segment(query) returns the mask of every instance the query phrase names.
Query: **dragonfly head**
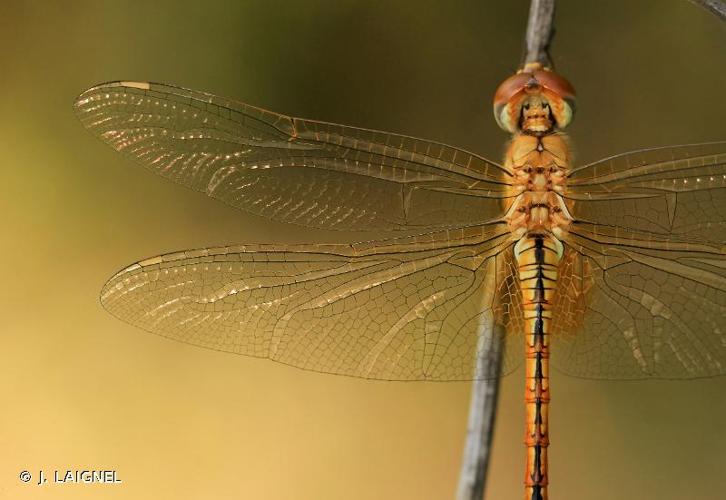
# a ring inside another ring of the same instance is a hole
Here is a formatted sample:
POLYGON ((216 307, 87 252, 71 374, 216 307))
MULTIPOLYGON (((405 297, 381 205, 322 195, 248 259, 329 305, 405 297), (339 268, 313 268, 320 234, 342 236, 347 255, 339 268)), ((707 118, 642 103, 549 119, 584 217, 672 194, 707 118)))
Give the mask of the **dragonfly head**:
POLYGON ((523 132, 541 136, 556 129, 564 129, 572 120, 575 108, 575 91, 571 84, 564 78, 538 64, 530 64, 500 84, 494 96, 494 113, 496 121, 502 129, 511 133, 523 132))

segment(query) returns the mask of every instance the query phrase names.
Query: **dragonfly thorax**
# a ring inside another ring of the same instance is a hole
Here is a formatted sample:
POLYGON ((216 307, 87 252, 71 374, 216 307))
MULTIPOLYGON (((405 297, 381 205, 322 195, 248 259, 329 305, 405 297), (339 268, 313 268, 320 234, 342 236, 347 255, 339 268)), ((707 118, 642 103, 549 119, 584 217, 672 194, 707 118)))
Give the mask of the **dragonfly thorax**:
POLYGON ((566 189, 566 177, 570 161, 566 137, 560 133, 552 133, 542 136, 537 136, 521 133, 514 137, 507 151, 505 165, 511 172, 513 177, 511 203, 507 210, 505 217, 513 234, 518 238, 528 234, 553 234, 559 238, 564 237, 572 221, 572 217, 565 203, 563 196, 566 189))

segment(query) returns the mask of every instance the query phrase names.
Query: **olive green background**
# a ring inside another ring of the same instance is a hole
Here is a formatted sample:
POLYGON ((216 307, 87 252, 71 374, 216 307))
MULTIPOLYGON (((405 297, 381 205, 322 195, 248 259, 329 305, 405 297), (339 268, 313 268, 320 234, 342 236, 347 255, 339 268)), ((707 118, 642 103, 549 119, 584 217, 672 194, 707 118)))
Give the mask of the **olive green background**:
MULTIPOLYGON (((96 83, 118 79, 153 80, 203 90, 294 115, 398 132, 454 144, 498 160, 507 136, 496 128, 489 108, 493 90, 519 63, 528 4, 524 1, 166 1, 0 2, 0 261, 2 268, 0 291, 0 499, 91 499, 420 500, 453 498, 465 432, 469 385, 375 382, 311 373, 266 361, 204 350, 143 333, 114 319, 99 306, 98 291, 109 275, 135 260, 174 250, 246 242, 348 241, 372 236, 322 232, 274 223, 242 213, 143 171, 86 133, 74 117, 70 103, 77 94, 96 83), (20 483, 18 473, 82 468, 118 470, 122 485, 37 485, 20 483)), ((580 109, 571 130, 580 162, 641 147, 724 139, 726 128, 726 29, 710 14, 684 0, 559 1, 554 53, 557 69, 576 85, 580 109)), ((554 373, 552 382, 551 433, 551 500, 714 500, 724 497, 726 378, 683 382, 602 382, 572 379, 554 373)), ((487 500, 521 498, 524 473, 522 370, 502 382, 487 500)))

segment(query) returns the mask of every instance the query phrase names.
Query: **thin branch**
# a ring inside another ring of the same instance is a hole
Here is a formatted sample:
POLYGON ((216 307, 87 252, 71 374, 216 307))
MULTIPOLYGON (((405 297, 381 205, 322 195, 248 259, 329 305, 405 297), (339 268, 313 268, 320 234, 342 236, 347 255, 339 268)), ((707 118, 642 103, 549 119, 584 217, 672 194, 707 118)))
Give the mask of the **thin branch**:
POLYGON ((705 9, 709 11, 718 17, 722 21, 726 21, 726 4, 719 0, 689 0, 693 3, 699 5, 705 9))
POLYGON ((525 50, 522 66, 533 63, 539 63, 547 67, 551 67, 552 63, 549 53, 550 44, 554 35, 553 23, 555 8, 555 0, 532 0, 529 15, 526 33, 525 50))
MULTIPOLYGON (((481 500, 484 494, 496 412, 499 384, 499 377, 491 379, 475 380, 472 385, 467 435, 457 491, 457 500, 481 500)), ((477 355, 477 362, 476 373, 485 374, 498 374, 501 370, 502 349, 501 340, 504 334, 504 329, 500 326, 492 327, 491 323, 485 327, 491 330, 492 341, 487 343, 487 348, 482 349, 477 355)))

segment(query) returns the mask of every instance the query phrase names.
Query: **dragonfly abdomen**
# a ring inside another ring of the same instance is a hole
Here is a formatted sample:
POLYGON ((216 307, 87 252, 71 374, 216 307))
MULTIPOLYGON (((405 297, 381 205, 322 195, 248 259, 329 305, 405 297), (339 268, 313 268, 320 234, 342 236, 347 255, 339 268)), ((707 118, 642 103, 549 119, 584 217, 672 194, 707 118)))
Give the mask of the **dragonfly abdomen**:
POLYGON ((547 468, 547 449, 549 444, 548 429, 548 408, 550 399, 549 386, 549 342, 553 297, 556 287, 558 265, 562 258, 562 243, 552 235, 528 234, 518 241, 515 247, 515 257, 517 261, 521 289, 525 332, 525 398, 526 414, 525 443, 527 450, 527 462, 525 478, 525 500, 546 500, 548 479, 547 468))

